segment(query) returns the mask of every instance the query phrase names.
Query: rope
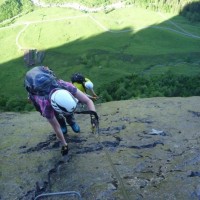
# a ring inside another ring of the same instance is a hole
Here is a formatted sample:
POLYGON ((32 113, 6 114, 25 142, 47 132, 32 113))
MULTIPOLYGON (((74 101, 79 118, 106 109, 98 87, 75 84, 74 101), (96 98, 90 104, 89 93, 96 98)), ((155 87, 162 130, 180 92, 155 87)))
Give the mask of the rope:
POLYGON ((123 182, 121 178, 119 173, 113 163, 110 155, 105 145, 100 141, 99 132, 100 132, 99 127, 99 119, 97 113, 94 111, 82 111, 80 112, 76 112, 74 113, 81 114, 91 114, 95 116, 98 122, 98 124, 96 128, 95 126, 92 130, 92 131, 97 137, 97 139, 99 143, 102 147, 103 151, 104 151, 108 161, 110 164, 113 171, 115 175, 118 180, 122 190, 124 198, 124 200, 128 200, 130 199, 128 193, 127 193, 123 182))
POLYGON ((110 163, 111 167, 113 170, 114 174, 116 177, 121 187, 124 198, 124 200, 130 200, 129 196, 125 188, 123 181, 120 176, 120 175, 112 161, 111 157, 106 147, 100 140, 99 134, 100 130, 99 131, 99 127, 100 126, 96 127, 96 129, 94 133, 95 134, 97 139, 99 143, 102 147, 103 151, 104 151, 108 161, 110 163))
POLYGON ((87 114, 94 115, 98 121, 99 119, 99 118, 96 112, 94 111, 89 110, 87 111, 82 111, 78 112, 80 111, 76 111, 73 113, 80 114, 87 114))
MULTIPOLYGON (((99 127, 99 122, 97 125, 97 127, 93 128, 92 132, 93 132, 102 148, 105 154, 107 159, 110 164, 115 176, 116 176, 117 179, 122 190, 123 196, 124 196, 124 200, 130 200, 129 196, 126 190, 122 179, 121 178, 119 173, 113 163, 110 155, 105 145, 100 141, 99 132, 100 132, 99 127)), ((81 197, 80 193, 73 191, 68 191, 66 192, 49 193, 38 195, 34 200, 40 199, 39 198, 41 197, 57 195, 77 195, 79 199, 80 200, 82 200, 81 197)), ((96 117, 97 121, 100 119, 95 111, 82 111, 80 112, 74 112, 77 114, 87 114, 94 115, 96 117)))

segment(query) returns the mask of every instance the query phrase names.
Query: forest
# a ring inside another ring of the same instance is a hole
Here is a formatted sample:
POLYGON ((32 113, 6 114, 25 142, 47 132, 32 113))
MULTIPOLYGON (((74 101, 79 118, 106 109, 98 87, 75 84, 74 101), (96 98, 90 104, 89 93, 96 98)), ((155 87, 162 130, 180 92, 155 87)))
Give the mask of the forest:
POLYGON ((98 93, 102 94, 101 95, 101 101, 106 102, 116 100, 126 100, 136 98, 162 97, 183 97, 196 96, 200 96, 200 74, 192 77, 189 77, 185 75, 176 75, 170 71, 169 71, 163 75, 155 76, 142 76, 135 74, 128 76, 122 78, 118 80, 103 87, 99 88, 98 93))

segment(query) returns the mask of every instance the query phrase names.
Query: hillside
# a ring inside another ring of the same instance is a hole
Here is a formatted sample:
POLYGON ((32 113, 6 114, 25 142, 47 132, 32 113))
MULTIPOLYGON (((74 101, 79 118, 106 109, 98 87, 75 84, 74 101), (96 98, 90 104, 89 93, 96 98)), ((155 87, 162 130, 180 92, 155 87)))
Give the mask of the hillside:
MULTIPOLYGON (((76 115, 77 120, 81 127, 81 134, 72 133, 70 129, 67 136, 70 149, 69 155, 65 158, 61 157, 59 144, 51 128, 44 119, 37 112, 25 113, 0 113, 1 151, 1 176, 0 199, 7 200, 15 199, 26 200, 32 199, 41 193, 67 191, 75 191, 79 193, 84 200, 90 200, 94 199, 105 200, 126 200, 143 199, 147 200, 151 199, 158 200, 162 199, 185 200, 192 199, 196 200, 200 199, 200 153, 200 139, 199 135, 200 125, 199 121, 200 117, 200 97, 191 97, 187 98, 154 98, 112 102, 97 105, 97 110, 100 117, 100 131, 98 135, 94 135, 90 133, 89 117, 82 115, 76 115)), ((64 195, 59 198, 50 198, 53 199, 64 199, 64 195)), ((68 199, 79 199, 74 196, 68 199)))
MULTIPOLYGON (((114 80, 116 83, 119 79, 136 74, 143 77, 148 76, 160 76, 170 71, 177 75, 185 75, 187 79, 191 79, 195 76, 200 73, 200 29, 199 23, 192 23, 179 15, 157 12, 132 6, 128 6, 120 9, 116 9, 109 12, 102 11, 98 12, 88 12, 66 8, 56 7, 36 8, 31 12, 25 13, 0 24, 0 41, 2 49, 0 56, 0 66, 1 70, 0 77, 1 84, 5 86, 0 88, 0 110, 9 111, 17 111, 28 110, 28 104, 26 100, 26 92, 23 86, 24 76, 28 69, 35 65, 45 65, 50 67, 59 78, 69 81, 71 74, 75 72, 80 72, 84 74, 93 81, 95 85, 95 89, 99 89, 100 96, 114 80), (27 56, 27 52, 35 52, 30 54, 27 56), (44 52, 44 57, 40 55, 44 52), (27 57, 31 59, 27 62, 27 57)), ((136 98, 142 96, 130 93, 128 99, 136 98)), ((197 96, 199 93, 193 93, 189 96, 197 96)))

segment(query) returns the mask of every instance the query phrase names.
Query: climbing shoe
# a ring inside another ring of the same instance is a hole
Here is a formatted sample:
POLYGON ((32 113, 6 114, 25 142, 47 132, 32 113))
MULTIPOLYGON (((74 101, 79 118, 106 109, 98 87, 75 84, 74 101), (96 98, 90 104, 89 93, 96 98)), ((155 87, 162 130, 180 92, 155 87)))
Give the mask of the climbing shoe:
POLYGON ((67 133, 67 127, 65 126, 66 127, 61 127, 62 133, 65 134, 67 133))
POLYGON ((68 145, 64 145, 66 146, 62 146, 61 151, 62 156, 64 156, 68 154, 68 145))
POLYGON ((79 133, 80 132, 80 128, 78 124, 77 123, 73 123, 75 124, 71 125, 71 127, 74 132, 79 133))

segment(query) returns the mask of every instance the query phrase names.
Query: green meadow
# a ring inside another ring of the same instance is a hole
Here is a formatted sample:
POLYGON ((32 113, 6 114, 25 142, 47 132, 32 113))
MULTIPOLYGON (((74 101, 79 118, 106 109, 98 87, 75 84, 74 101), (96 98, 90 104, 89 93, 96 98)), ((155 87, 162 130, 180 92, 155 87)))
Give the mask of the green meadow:
POLYGON ((5 1, 6 0, 0 0, 0 5, 2 5, 5 1))
POLYGON ((0 42, 1 46, 0 59, 0 79, 1 83, 0 94, 9 98, 12 97, 26 99, 26 93, 23 86, 23 79, 26 71, 31 68, 25 65, 24 58, 24 50, 29 49, 36 49, 39 51, 45 51, 45 58, 41 64, 49 66, 59 78, 69 81, 71 74, 78 71, 83 73, 91 79, 95 83, 95 88, 99 88, 106 83, 110 83, 122 77, 132 74, 150 75, 150 76, 162 74, 170 70, 176 74, 180 74, 189 76, 193 76, 200 73, 200 23, 190 23, 183 17, 170 14, 162 13, 136 8, 130 6, 107 13, 103 12, 93 13, 88 13, 66 8, 39 8, 30 13, 22 15, 17 18, 9 20, 5 23, 0 24, 0 42))

